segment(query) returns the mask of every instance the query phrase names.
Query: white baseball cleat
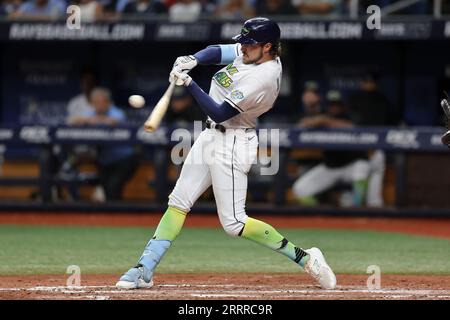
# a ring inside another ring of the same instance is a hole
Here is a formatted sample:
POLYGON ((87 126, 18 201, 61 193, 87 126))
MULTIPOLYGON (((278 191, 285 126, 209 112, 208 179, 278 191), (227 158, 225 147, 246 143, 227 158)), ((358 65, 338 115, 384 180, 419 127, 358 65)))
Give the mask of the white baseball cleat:
POLYGON ((130 269, 119 279, 119 280, 116 284, 116 288, 121 289, 125 289, 127 290, 143 288, 150 288, 153 286, 153 282, 151 278, 149 282, 145 282, 143 275, 143 267, 135 267, 130 269))
POLYGON ((332 270, 326 262, 324 256, 319 248, 314 247, 309 249, 305 250, 309 255, 309 259, 305 266, 304 270, 320 283, 321 286, 325 289, 334 289, 336 286, 337 280, 336 282, 336 277, 332 270))

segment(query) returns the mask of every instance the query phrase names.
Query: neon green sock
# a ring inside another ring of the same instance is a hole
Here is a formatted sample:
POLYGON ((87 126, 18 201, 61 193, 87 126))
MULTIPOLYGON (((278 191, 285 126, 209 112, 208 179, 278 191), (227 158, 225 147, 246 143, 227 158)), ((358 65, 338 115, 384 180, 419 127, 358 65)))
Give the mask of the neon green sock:
POLYGON ((264 222, 249 217, 243 229, 241 236, 262 245, 286 256, 303 267, 309 259, 309 255, 301 248, 297 247, 280 234, 278 231, 268 224, 264 222))
POLYGON ((318 203, 317 199, 313 196, 307 196, 309 197, 304 197, 298 198, 298 200, 299 204, 307 206, 316 206, 318 203))
POLYGON ((160 221, 154 235, 153 239, 160 240, 166 240, 173 241, 178 235, 181 230, 184 223, 186 217, 186 213, 174 207, 169 206, 160 221))
POLYGON ((366 180, 359 180, 354 182, 353 183, 353 202, 354 206, 361 207, 364 203, 368 186, 368 181, 366 180))

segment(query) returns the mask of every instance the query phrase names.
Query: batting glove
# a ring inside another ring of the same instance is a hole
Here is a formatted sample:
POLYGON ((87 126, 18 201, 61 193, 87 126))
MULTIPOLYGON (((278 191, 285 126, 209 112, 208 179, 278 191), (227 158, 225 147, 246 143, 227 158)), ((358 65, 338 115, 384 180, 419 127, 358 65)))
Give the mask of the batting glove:
POLYGON ((173 67, 169 75, 169 83, 176 82, 176 85, 181 86, 183 85, 184 81, 181 80, 176 77, 175 77, 174 73, 175 71, 179 72, 183 72, 177 67, 173 67))
POLYGON ((197 60, 193 55, 188 55, 190 56, 181 56, 176 59, 174 65, 174 67, 177 67, 181 69, 181 71, 188 73, 186 72, 188 72, 198 65, 198 61, 197 60))
POLYGON ((181 71, 179 68, 175 67, 174 67, 171 72, 169 78, 169 82, 171 83, 174 81, 176 81, 176 85, 180 86, 183 85, 187 87, 188 86, 189 86, 192 81, 192 78, 186 73, 181 71))

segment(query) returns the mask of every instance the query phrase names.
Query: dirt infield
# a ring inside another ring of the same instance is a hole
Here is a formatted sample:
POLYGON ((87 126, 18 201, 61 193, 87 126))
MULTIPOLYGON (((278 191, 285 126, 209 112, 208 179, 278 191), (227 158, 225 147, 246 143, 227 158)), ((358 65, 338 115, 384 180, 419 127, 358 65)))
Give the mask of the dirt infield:
POLYGON ((82 275, 81 287, 66 287, 66 276, 33 276, 17 277, 9 276, 1 278, 0 299, 43 299, 110 300, 114 299, 147 300, 196 300, 200 299, 231 300, 320 300, 335 299, 346 300, 375 299, 386 300, 399 299, 403 300, 420 299, 443 299, 450 300, 450 276, 406 276, 386 275, 382 276, 380 290, 368 290, 366 285, 367 275, 337 275, 338 285, 335 290, 323 290, 316 286, 313 281, 305 274, 249 274, 155 274, 155 284, 152 289, 127 290, 123 291, 115 289, 114 285, 117 280, 117 276, 105 275, 82 275))
MULTIPOLYGON (((112 299, 153 300, 173 300, 188 299, 264 300, 283 299, 293 300, 330 299, 379 299, 383 300, 402 299, 443 299, 450 300, 450 275, 382 275, 380 290, 368 290, 366 283, 369 275, 337 275, 338 285, 335 290, 321 290, 307 274, 300 272, 296 274, 256 274, 252 273, 238 274, 156 274, 154 288, 144 290, 120 291, 113 287, 119 275, 82 275, 81 287, 66 287, 67 275, 3 276, 0 280, 0 299, 66 299, 87 300, 91 299, 108 300, 112 299)), ((370 218, 338 218, 322 217, 263 216, 255 218, 260 218, 277 227, 302 228, 367 230, 406 233, 450 239, 450 219, 392 219, 370 218)), ((0 213, 0 224, 69 225, 108 226, 136 226, 145 227, 156 226, 162 214, 121 214, 15 213, 0 213)), ((185 227, 220 227, 217 216, 189 214, 185 227)))

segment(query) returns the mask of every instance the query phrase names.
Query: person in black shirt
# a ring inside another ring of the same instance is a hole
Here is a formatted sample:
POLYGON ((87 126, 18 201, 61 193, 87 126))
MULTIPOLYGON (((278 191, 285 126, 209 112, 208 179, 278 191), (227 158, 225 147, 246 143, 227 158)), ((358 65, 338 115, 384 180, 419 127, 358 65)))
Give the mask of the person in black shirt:
MULTIPOLYGON (((360 90, 349 96, 348 102, 349 110, 353 123, 360 126, 382 126, 397 125, 400 119, 399 113, 379 89, 379 75, 377 72, 369 71, 362 77, 360 84, 360 90)), ((367 197, 367 205, 370 207, 380 207, 384 205, 383 195, 382 194, 385 169, 386 156, 383 150, 374 150, 370 158, 371 172, 368 184, 367 197)))
MULTIPOLYGON (((353 185, 353 206, 361 206, 364 204, 367 185, 367 181, 370 171, 370 166, 368 161, 366 152, 354 151, 344 151, 326 150, 323 154, 323 162, 314 167, 299 178, 293 185, 293 192, 301 204, 308 205, 316 205, 317 201, 316 196, 339 183, 348 183, 353 185)), ((347 110, 341 99, 341 95, 339 91, 329 91, 327 97, 328 107, 325 114, 306 117, 300 122, 300 127, 305 128, 352 128, 353 124, 348 115, 347 110)))
POLYGON ((396 125, 396 115, 394 115, 394 108, 385 96, 379 89, 379 83, 378 85, 379 78, 378 74, 374 72, 368 72, 362 77, 360 84, 360 90, 350 95, 348 99, 348 106, 351 119, 355 124, 363 126, 375 126, 396 125))

